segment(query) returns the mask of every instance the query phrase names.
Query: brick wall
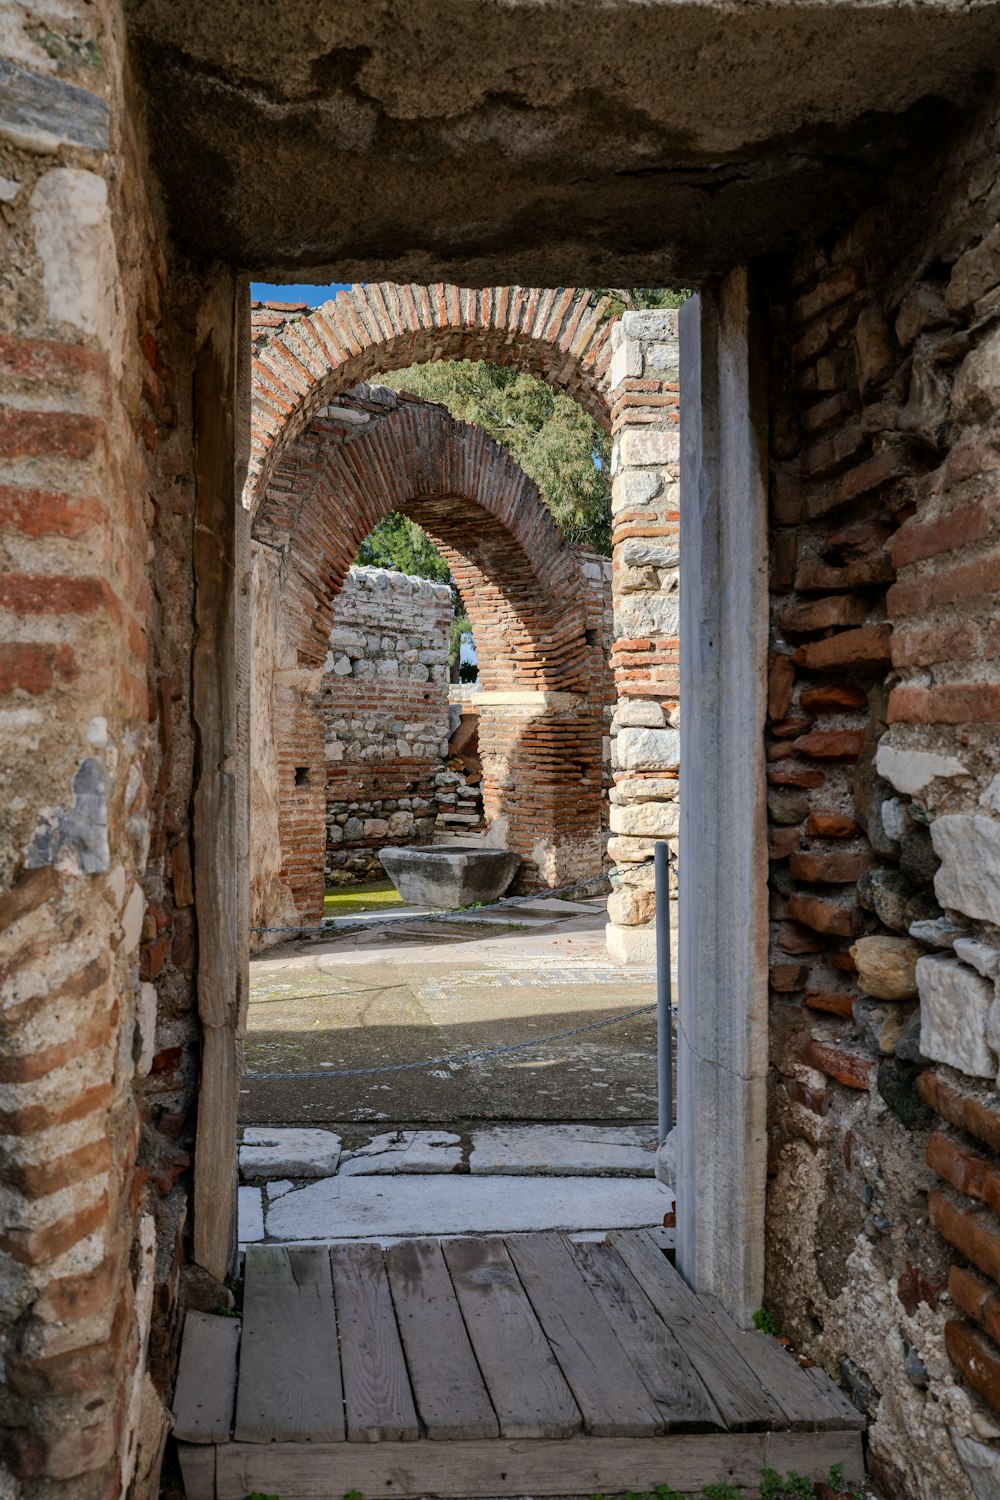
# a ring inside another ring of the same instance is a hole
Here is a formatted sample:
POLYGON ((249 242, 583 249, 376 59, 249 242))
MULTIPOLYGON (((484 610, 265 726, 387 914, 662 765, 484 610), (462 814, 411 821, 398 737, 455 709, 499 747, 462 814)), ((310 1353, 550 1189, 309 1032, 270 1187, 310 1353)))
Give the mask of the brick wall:
POLYGON ((1000 700, 1000 538, 996 495, 1000 260, 990 188, 998 124, 992 109, 956 153, 927 176, 919 228, 898 202, 771 274, 772 637, 767 748, 771 862, 772 1113, 767 1294, 786 1330, 842 1377, 871 1411, 873 1470, 892 1495, 936 1493, 972 1497, 972 1475, 1000 1467, 1000 1326, 992 1314, 1000 1265, 997 1109, 1000 844, 996 725, 1000 700))
POLYGON ((531 480, 481 430, 453 420, 441 406, 365 386, 350 395, 330 395, 322 411, 283 452, 253 520, 259 555, 258 586, 269 569, 274 605, 258 609, 254 661, 274 660, 270 680, 260 685, 251 721, 260 727, 276 715, 272 775, 261 750, 254 785, 269 785, 269 809, 255 802, 255 821, 276 831, 267 848, 280 848, 281 870, 275 881, 261 858, 254 858, 254 926, 317 918, 322 906, 325 858, 322 842, 325 751, 318 710, 335 598, 361 542, 379 518, 395 508, 419 522, 443 552, 470 616, 480 662, 479 745, 484 774, 484 805, 490 840, 513 848, 523 858, 516 882, 523 889, 559 885, 599 874, 603 866, 604 748, 607 702, 605 569, 565 543, 531 480))

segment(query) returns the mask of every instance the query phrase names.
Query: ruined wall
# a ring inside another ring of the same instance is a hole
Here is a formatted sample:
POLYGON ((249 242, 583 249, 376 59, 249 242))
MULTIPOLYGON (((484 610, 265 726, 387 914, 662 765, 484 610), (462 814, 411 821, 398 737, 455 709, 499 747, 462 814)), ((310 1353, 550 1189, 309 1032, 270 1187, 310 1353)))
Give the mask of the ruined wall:
POLYGON ((325 726, 327 877, 342 872, 358 877, 383 878, 377 852, 383 847, 431 842, 438 808, 437 795, 449 738, 447 662, 453 603, 449 586, 382 569, 351 567, 337 596, 321 699, 325 726))
POLYGON ((234 288, 204 270, 199 287, 169 249, 148 164, 117 7, 72 4, 8 8, 4 38, 8 59, 0 115, 0 207, 6 267, 0 290, 0 568, 0 687, 3 737, 0 887, 3 987, 0 1003, 0 1130, 3 1134, 0 1247, 4 1383, 0 1391, 0 1461, 23 1492, 112 1496, 133 1481, 138 1495, 155 1486, 162 1449, 188 1213, 197 1039, 193 981, 196 953, 189 837, 193 755, 190 719, 193 506, 191 381, 200 301, 234 288))
POLYGON ((655 957, 653 850, 658 839, 667 841, 673 890, 676 882, 676 851, 679 828, 678 781, 679 751, 679 361, 676 311, 627 312, 612 333, 614 352, 610 367, 614 443, 612 465, 614 643, 610 654, 616 704, 609 728, 611 765, 609 858, 614 862, 607 932, 609 951, 626 961, 649 962, 655 957))
POLYGON ((995 496, 1000 454, 1000 269, 995 104, 966 139, 914 192, 861 219, 837 240, 769 271, 772 353, 771 391, 772 643, 767 744, 771 857, 772 1106, 766 1299, 786 1332, 842 1379, 870 1415, 872 1471, 893 1497, 993 1495, 1000 1470, 1000 1197, 997 990, 1000 962, 1000 802, 997 785, 1000 708, 1000 517, 995 496))

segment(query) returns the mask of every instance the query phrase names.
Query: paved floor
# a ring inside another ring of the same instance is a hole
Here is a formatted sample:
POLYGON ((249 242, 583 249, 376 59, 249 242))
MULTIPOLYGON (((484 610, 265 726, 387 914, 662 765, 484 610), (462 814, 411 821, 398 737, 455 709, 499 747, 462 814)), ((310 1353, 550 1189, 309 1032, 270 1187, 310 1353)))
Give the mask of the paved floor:
POLYGON ((544 900, 437 922, 415 914, 369 930, 286 944, 252 961, 248 1039, 240 1113, 242 1124, 335 1125, 352 1148, 360 1130, 432 1123, 462 1131, 485 1121, 649 1122, 656 1116, 655 1017, 652 1012, 534 1048, 520 1045, 654 1004, 653 969, 628 969, 611 964, 604 946, 605 904, 601 897, 591 902, 544 900), (408 1071, 343 1073, 401 1064, 419 1064, 408 1071), (508 1047, 519 1050, 466 1060, 467 1054, 508 1047))

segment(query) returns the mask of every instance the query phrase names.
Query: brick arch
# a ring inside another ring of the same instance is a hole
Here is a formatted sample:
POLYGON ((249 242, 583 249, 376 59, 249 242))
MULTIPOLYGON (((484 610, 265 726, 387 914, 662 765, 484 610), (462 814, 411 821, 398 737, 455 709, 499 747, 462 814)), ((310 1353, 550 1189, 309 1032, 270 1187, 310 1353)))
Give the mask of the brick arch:
POLYGON ((307 446, 324 454, 297 508, 285 504, 282 574, 282 657, 295 664, 302 690, 276 700, 280 839, 284 861, 283 878, 302 921, 322 913, 325 854, 325 767, 322 718, 318 694, 338 592, 364 538, 393 509, 408 515, 425 529, 447 558, 469 613, 480 659, 483 688, 484 801, 500 839, 523 856, 522 886, 554 885, 601 869, 603 649, 589 628, 581 559, 562 536, 534 484, 503 448, 475 426, 457 421, 441 406, 403 399, 394 410, 339 447, 315 448, 316 433, 310 429, 307 446))
POLYGON ((451 285, 372 283, 350 287, 308 315, 286 317, 267 342, 258 341, 252 368, 251 446, 243 504, 255 512, 281 453, 332 398, 379 373, 435 360, 471 359, 518 367, 574 398, 603 426, 610 429, 608 390, 612 320, 607 318, 608 298, 592 306, 588 290, 506 287, 467 289, 451 285))

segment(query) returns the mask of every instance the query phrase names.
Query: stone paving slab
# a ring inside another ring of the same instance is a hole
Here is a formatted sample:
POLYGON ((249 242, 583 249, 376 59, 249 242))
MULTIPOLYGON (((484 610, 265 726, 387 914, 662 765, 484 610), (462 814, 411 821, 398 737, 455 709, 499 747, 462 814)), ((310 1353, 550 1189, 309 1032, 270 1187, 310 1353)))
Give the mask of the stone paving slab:
POLYGON ((656 1130, 639 1126, 609 1127, 590 1124, 565 1124, 538 1126, 506 1126, 473 1132, 468 1170, 475 1175, 567 1175, 651 1176, 655 1170, 656 1130))
MULTIPOLYGON (((661 1225, 664 1214, 674 1207, 672 1194, 653 1179, 483 1177, 445 1175, 429 1177, 403 1176, 388 1182, 372 1177, 331 1177, 285 1193, 266 1208, 266 1236, 277 1241, 372 1239, 397 1236, 513 1232, 552 1229, 581 1231, 661 1225)), ((256 1240, 263 1200, 259 1188, 240 1189, 240 1243, 256 1240)))
POLYGON ((336 1171, 341 1154, 341 1137, 333 1132, 318 1129, 249 1127, 244 1130, 242 1144, 239 1150, 239 1170, 248 1179, 276 1179, 288 1177, 303 1177, 316 1178, 330 1175, 336 1171))
POLYGON ((455 1171, 464 1162, 461 1136, 445 1131, 397 1130, 376 1135, 372 1140, 352 1151, 344 1153, 339 1169, 340 1176, 393 1175, 404 1173, 443 1173, 455 1171))

